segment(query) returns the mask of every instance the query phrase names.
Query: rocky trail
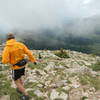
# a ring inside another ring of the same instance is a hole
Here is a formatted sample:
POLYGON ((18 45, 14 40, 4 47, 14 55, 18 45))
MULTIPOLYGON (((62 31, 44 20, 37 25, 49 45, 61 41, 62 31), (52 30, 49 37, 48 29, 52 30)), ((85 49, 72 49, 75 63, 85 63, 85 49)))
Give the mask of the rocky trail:
MULTIPOLYGON (((36 65, 32 64, 33 63, 28 63, 26 67, 26 75, 22 78, 25 80, 24 83, 26 89, 33 98, 31 99, 34 100, 100 100, 100 57, 90 54, 86 54, 79 52, 67 50, 61 53, 65 53, 69 56, 63 57, 61 57, 56 54, 62 51, 58 51, 40 50, 33 50, 34 55, 36 56, 40 55, 39 56, 42 60, 42 62, 40 62, 36 65)), ((1 63, 0 68, 0 100, 21 100, 19 99, 19 95, 16 91, 16 88, 12 80, 11 73, 11 71, 8 65, 2 65, 1 63)))

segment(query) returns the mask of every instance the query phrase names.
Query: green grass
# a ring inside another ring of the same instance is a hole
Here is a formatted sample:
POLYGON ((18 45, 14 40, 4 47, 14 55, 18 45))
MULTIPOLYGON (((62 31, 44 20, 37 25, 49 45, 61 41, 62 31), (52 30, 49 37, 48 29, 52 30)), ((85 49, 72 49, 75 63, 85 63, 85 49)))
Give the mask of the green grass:
POLYGON ((29 66, 28 67, 32 69, 36 69, 34 68, 38 69, 42 69, 40 70, 44 69, 45 65, 46 67, 46 63, 39 63, 35 65, 31 63, 27 65, 29 66))
POLYGON ((97 90, 100 90, 100 79, 98 77, 94 77, 87 75, 82 75, 84 76, 79 76, 80 82, 82 85, 89 85, 93 87, 97 90))
POLYGON ((75 73, 68 73, 68 77, 74 77, 78 75, 75 73))
POLYGON ((63 92, 67 94, 69 93, 69 91, 64 89, 62 88, 64 87, 60 87, 55 90, 60 93, 63 92))
POLYGON ((89 66, 95 71, 100 71, 100 62, 96 62, 98 63, 91 65, 93 66, 89 66))
POLYGON ((53 99, 56 100, 65 100, 61 98, 55 98, 57 99, 53 99))
POLYGON ((2 60, 2 56, 0 56, 0 62, 2 60))
POLYGON ((7 79, 7 75, 0 73, 0 97, 4 95, 9 95, 10 96, 10 100, 20 100, 19 97, 19 96, 15 89, 11 87, 11 81, 7 79))
POLYGON ((83 100, 84 100, 88 98, 89 97, 84 96, 80 99, 83 100))
POLYGON ((20 96, 22 96, 20 94, 16 92, 16 90, 12 88, 11 90, 10 88, 10 100, 20 100, 20 96))
POLYGON ((0 73, 0 80, 1 80, 7 77, 5 74, 0 73))
POLYGON ((9 66, 0 66, 0 71, 4 71, 9 69, 9 66))
POLYGON ((38 95, 34 94, 34 90, 28 92, 31 97, 37 98, 37 96, 38 95))
POLYGON ((59 51, 54 53, 55 55, 61 58, 70 58, 67 52, 62 49, 59 51))
MULTIPOLYGON (((9 95, 10 96, 10 100, 20 100, 17 93, 16 93, 15 89, 11 87, 11 81, 7 79, 7 73, 0 73, 0 97, 2 97, 4 95, 9 95)), ((5 71, 9 69, 9 66, 6 66, 2 67, 1 65, 0 70, 1 71, 5 71)))
POLYGON ((32 88, 36 87, 38 83, 29 82, 25 84, 25 88, 32 88))
POLYGON ((0 96, 10 94, 10 92, 11 86, 10 88, 11 84, 11 83, 8 79, 7 81, 7 76, 6 75, 1 73, 0 76, 0 96))

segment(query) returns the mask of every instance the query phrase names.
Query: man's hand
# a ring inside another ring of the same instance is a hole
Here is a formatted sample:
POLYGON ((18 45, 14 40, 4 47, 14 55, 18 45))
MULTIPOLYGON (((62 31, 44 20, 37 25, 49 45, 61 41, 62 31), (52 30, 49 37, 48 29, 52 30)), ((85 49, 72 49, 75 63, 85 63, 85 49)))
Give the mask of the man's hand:
POLYGON ((33 63, 36 65, 38 62, 42 62, 42 60, 41 59, 37 59, 37 61, 33 63))
POLYGON ((35 65, 37 65, 37 62, 34 62, 35 65))

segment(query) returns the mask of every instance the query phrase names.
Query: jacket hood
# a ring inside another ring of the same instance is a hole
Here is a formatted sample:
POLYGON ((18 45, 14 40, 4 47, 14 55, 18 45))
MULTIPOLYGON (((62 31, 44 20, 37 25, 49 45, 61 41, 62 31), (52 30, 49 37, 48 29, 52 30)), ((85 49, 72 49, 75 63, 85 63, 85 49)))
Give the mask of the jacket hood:
POLYGON ((16 42, 16 40, 14 39, 10 39, 12 40, 8 40, 6 43, 6 46, 13 46, 16 42))

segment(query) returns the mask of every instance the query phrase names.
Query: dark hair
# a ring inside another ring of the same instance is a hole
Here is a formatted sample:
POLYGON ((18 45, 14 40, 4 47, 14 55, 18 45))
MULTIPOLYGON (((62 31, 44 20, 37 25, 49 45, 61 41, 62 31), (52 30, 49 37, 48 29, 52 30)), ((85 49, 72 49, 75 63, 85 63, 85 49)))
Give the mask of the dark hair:
POLYGON ((15 38, 14 34, 10 33, 8 33, 6 37, 6 40, 15 39, 15 38))

